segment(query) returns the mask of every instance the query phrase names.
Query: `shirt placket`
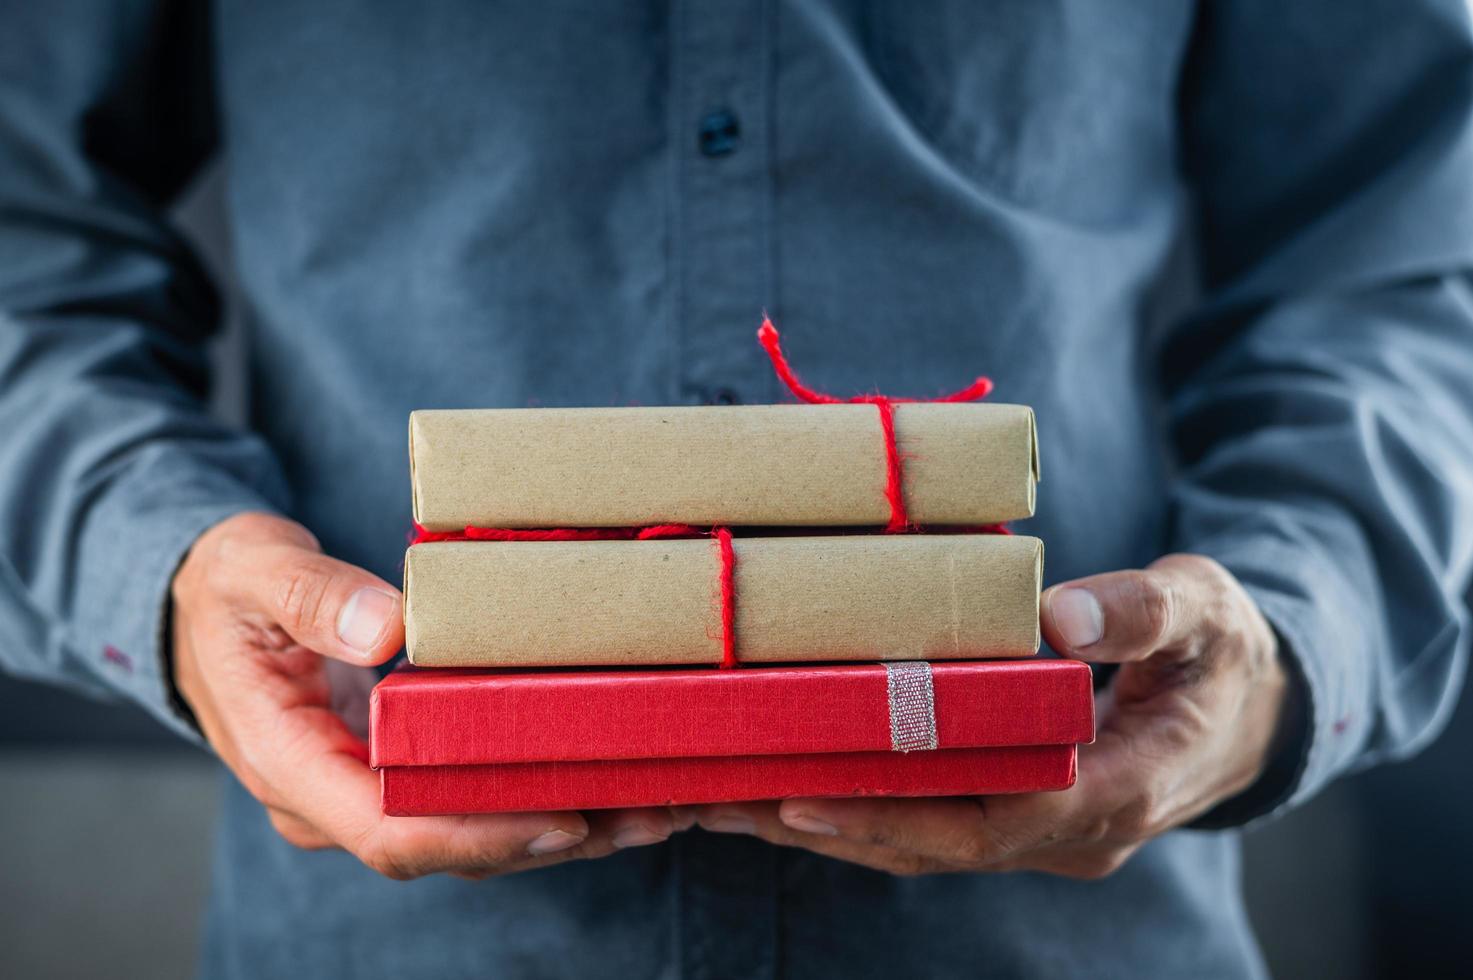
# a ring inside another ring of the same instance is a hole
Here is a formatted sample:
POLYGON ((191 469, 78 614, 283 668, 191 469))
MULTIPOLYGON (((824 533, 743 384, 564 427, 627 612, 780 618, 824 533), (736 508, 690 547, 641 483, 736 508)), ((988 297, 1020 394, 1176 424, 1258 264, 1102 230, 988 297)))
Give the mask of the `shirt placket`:
POLYGON ((770 89, 774 18, 769 0, 745 4, 719 0, 676 0, 672 7, 670 143, 673 151, 671 270, 674 299, 671 309, 673 399, 683 404, 723 404, 768 399, 772 382, 754 339, 762 311, 776 305, 773 290, 771 123, 770 89))
MULTIPOLYGON (((678 404, 725 404, 768 399, 772 385, 754 338, 762 311, 776 302, 772 294, 770 104, 773 13, 771 2, 735 3, 725 0, 677 0, 672 4, 670 130, 672 152, 671 277, 672 396, 678 404)), ((674 914, 678 975, 688 978, 763 978, 777 975, 778 861, 776 849, 754 838, 693 831, 674 838, 674 914)))

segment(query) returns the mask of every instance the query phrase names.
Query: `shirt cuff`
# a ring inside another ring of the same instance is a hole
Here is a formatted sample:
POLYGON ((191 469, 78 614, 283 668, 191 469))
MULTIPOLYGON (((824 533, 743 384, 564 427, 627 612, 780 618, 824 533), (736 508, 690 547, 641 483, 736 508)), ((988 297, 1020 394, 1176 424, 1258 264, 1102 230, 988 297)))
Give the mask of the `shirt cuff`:
POLYGON ((174 574, 201 533, 228 517, 247 511, 279 512, 277 504, 221 471, 187 468, 166 478, 152 467, 144 474, 121 476, 91 510, 75 543, 78 573, 71 603, 74 652, 86 669, 109 688, 141 705, 171 730, 194 742, 202 738, 173 685, 170 649, 171 590, 174 574))
POLYGON ((1366 628, 1362 615, 1364 603, 1341 575, 1309 559, 1303 548, 1263 541, 1191 549, 1214 558, 1236 576, 1274 629, 1289 682, 1284 711, 1263 774, 1247 791, 1221 803, 1190 826, 1202 829, 1249 826, 1269 820, 1307 800, 1355 763, 1370 734, 1370 677, 1367 663, 1366 628))

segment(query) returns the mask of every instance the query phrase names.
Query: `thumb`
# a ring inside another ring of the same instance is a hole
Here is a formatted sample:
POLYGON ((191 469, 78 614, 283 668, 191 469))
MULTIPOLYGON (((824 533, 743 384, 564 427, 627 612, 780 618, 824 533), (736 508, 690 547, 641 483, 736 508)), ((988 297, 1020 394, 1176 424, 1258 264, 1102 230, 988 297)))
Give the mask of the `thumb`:
POLYGON ((1156 651, 1189 643, 1211 601, 1207 572, 1197 566, 1206 560, 1184 555, 1165 557, 1146 569, 1111 572, 1055 585, 1044 593, 1041 603, 1041 627, 1045 638, 1055 650, 1094 662, 1121 662, 1144 659, 1156 651))
POLYGON ((268 559, 255 564, 245 584, 248 594, 294 641, 321 654, 358 665, 376 665, 387 661, 401 649, 404 639, 401 592, 370 572, 301 545, 291 544, 272 548, 268 559))

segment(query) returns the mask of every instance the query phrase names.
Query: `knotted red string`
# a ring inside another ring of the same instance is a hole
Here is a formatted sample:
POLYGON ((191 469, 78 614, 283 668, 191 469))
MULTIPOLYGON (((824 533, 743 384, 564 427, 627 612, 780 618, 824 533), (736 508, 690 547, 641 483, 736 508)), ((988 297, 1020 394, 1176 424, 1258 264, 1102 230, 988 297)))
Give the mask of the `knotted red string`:
POLYGON ((898 533, 914 529, 909 519, 904 498, 903 456, 898 449, 894 425, 894 405, 922 401, 953 403, 974 401, 986 397, 994 386, 988 377, 979 377, 963 389, 932 399, 897 398, 878 394, 863 395, 842 399, 815 390, 801 383, 781 350, 779 333, 768 316, 764 318, 758 332, 759 343, 767 354, 778 377, 795 397, 812 404, 874 404, 878 410, 886 460, 886 478, 884 494, 890 506, 891 514, 885 532, 898 533))
MULTIPOLYGON (((719 667, 726 669, 738 666, 735 651, 735 556, 730 529, 715 526, 707 531, 687 524, 665 524, 642 527, 517 529, 466 526, 462 531, 432 532, 416 523, 410 544, 451 541, 571 541, 646 540, 710 536, 715 543, 719 562, 718 584, 719 588, 722 654, 719 667)), ((885 533, 920 531, 910 522, 906 508, 903 485, 903 455, 898 449, 894 426, 894 404, 928 401, 949 403, 974 401, 989 395, 993 386, 989 378, 980 377, 964 389, 929 400, 890 397, 878 394, 841 399, 809 388, 797 378, 781 349, 779 332, 766 316, 758 332, 758 341, 767 354, 778 377, 795 397, 812 404, 874 404, 878 410, 886 458, 886 481, 884 493, 892 511, 885 533)), ((940 530, 1011 534, 1005 524, 996 524, 972 528, 940 530)))

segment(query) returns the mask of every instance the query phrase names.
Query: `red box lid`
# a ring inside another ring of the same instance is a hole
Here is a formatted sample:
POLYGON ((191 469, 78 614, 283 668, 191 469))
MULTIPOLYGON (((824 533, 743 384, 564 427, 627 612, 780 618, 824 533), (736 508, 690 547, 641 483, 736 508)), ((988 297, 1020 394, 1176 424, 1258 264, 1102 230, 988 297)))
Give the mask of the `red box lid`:
MULTIPOLYGON (((829 665, 775 667, 525 671, 400 668, 377 685, 371 698, 371 761, 375 767, 885 751, 893 749, 887 669, 883 664, 829 665)), ((1092 742, 1095 729, 1090 667, 1078 661, 1042 660, 932 663, 931 665, 937 749, 1092 742)))

